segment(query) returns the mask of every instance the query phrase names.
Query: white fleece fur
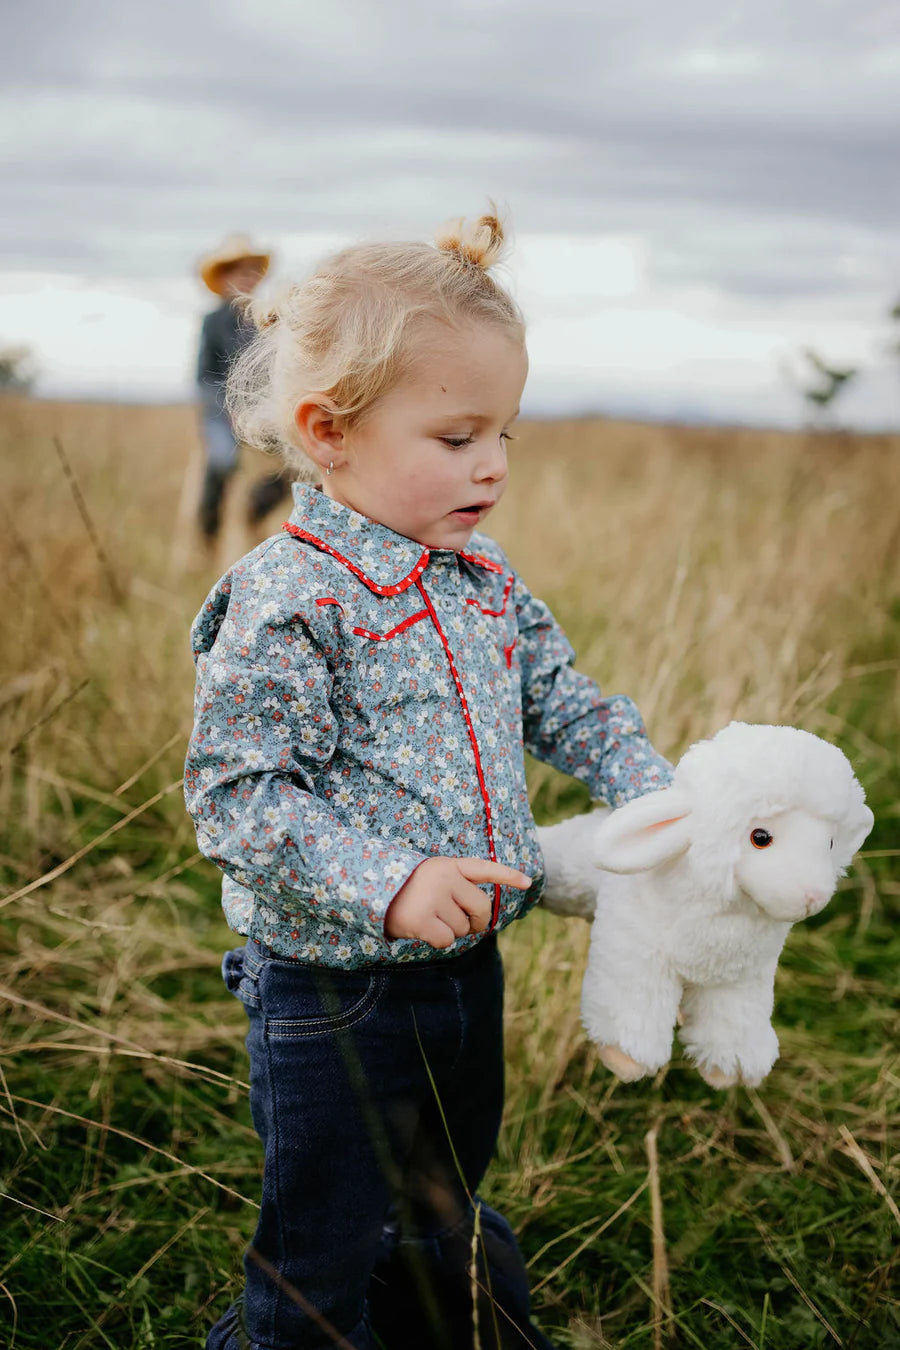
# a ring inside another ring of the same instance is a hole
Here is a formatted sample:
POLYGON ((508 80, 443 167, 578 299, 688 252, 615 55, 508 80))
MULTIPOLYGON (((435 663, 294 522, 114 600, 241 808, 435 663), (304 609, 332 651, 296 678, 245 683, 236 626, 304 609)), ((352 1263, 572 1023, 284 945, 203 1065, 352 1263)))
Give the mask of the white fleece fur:
POLYGON ((706 1080, 718 1088, 740 1081, 756 1085, 770 1070, 778 1055, 778 1041, 771 1024, 774 977, 779 954, 792 923, 823 909, 874 821, 848 760, 838 748, 804 731, 789 727, 732 723, 712 738, 690 747, 676 768, 672 787, 634 800, 615 811, 596 811, 538 831, 545 861, 544 905, 555 912, 593 917, 589 956, 582 991, 582 1019, 605 1064, 627 1081, 656 1071, 670 1059, 675 1021, 688 1054, 706 1080), (765 848, 754 847, 752 832, 766 829, 773 839, 765 848))

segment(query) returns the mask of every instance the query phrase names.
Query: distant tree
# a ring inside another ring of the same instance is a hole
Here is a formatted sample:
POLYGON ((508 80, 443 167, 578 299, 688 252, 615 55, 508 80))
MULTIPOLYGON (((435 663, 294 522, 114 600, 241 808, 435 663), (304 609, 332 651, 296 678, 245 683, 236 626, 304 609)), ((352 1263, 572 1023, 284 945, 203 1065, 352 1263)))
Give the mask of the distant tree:
MULTIPOLYGON (((888 345, 888 350, 890 354, 896 357, 900 357, 900 337, 893 336, 888 345)), ((898 300, 891 309, 889 316, 894 322, 900 322, 900 300, 898 300)))
POLYGON ((823 360, 814 349, 806 348, 803 354, 810 369, 799 388, 804 398, 813 406, 817 413, 823 414, 859 372, 858 367, 839 368, 830 365, 823 360))
POLYGON ((13 345, 0 348, 0 392, 15 392, 28 393, 32 387, 37 373, 32 351, 26 345, 13 345))

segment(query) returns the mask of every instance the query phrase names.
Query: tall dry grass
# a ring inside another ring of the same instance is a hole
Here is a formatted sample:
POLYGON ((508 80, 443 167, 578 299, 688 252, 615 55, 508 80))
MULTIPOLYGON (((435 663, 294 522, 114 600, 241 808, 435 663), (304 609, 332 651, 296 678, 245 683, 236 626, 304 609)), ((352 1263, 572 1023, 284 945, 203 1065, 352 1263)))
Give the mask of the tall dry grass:
POLYGON ((672 752, 733 718, 817 722, 829 697, 855 672, 854 644, 870 642, 892 619, 884 598, 896 594, 900 577, 900 511, 890 509, 900 490, 900 445, 889 438, 813 435, 588 423, 530 425, 513 451, 514 480, 493 528, 541 593, 551 596, 573 634, 581 665, 609 684, 635 691, 657 738, 672 752))
MULTIPOLYGON (((792 935, 777 990, 783 1059, 760 1091, 713 1094, 678 1061, 654 1083, 624 1089, 602 1073, 578 1026, 578 990, 587 934, 581 926, 539 914, 507 934, 509 1096, 504 1132, 487 1191, 517 1222, 534 1277, 537 1308, 560 1347, 638 1346, 663 1343, 773 1347, 900 1345, 900 1322, 890 1277, 896 1270, 896 1008, 896 821, 900 813, 897 670, 900 659, 900 440, 575 422, 525 426, 511 450, 511 486, 490 527, 535 591, 548 599, 570 634, 582 668, 637 699, 658 747, 672 755, 733 717, 795 723, 839 741, 852 757, 879 818, 876 833, 842 892, 824 914, 792 935)), ((240 496, 256 462, 235 483, 222 554, 214 565, 197 556, 188 534, 199 460, 190 410, 0 403, 0 483, 6 604, 0 644, 0 847, 0 991, 5 999, 0 1084, 0 1141, 8 1241, 0 1260, 0 1313, 14 1347, 193 1346, 235 1282, 258 1188, 258 1153, 247 1115, 242 1010, 222 993, 216 967, 229 936, 218 914, 214 870, 199 860, 177 788, 192 696, 186 628, 219 568, 244 547, 240 496)), ((544 821, 586 805, 582 789, 543 766, 530 765, 535 810, 544 821)))

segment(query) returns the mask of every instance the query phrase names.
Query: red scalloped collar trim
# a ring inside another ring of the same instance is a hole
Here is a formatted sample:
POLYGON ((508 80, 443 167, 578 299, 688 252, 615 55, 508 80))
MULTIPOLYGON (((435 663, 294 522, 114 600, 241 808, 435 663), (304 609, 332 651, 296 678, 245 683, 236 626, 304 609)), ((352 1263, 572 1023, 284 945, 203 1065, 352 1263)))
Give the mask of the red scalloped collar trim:
POLYGON ((385 596, 391 596, 401 593, 418 580, 427 565, 430 555, 430 550, 425 548, 409 574, 398 582, 390 585, 383 585, 375 581, 360 568, 324 541, 288 521, 282 527, 294 536, 311 543, 340 562, 377 594, 385 596))
MULTIPOLYGON (((398 582, 390 585, 382 585, 370 577, 359 567, 323 540, 289 521, 284 521, 283 528, 292 535, 314 545, 340 562, 377 594, 387 596, 399 594, 416 583, 427 565, 432 551, 426 547, 409 573, 398 582)), ((482 555, 459 551, 458 556, 467 561, 495 573, 503 572, 503 567, 482 555)))
POLYGON ((460 550, 458 556, 469 562, 495 573, 501 573, 505 570, 503 566, 479 554, 470 554, 460 550))

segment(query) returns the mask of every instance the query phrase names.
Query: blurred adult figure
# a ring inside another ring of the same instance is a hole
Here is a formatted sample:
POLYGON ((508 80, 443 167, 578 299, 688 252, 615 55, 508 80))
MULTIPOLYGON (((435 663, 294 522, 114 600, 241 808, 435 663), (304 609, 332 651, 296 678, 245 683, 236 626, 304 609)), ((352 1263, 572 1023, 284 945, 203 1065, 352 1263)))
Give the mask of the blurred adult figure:
MULTIPOLYGON (((239 448, 225 405, 225 384, 231 363, 256 332, 237 304, 240 298, 251 294, 268 272, 272 255, 254 245, 246 235, 237 234, 227 237, 220 246, 201 260, 198 273, 208 289, 220 298, 220 304, 203 318, 197 364, 197 379, 201 408, 201 425, 206 461, 199 511, 199 526, 205 542, 210 546, 217 540, 225 489, 238 464, 239 448)), ((281 470, 263 476, 250 487, 246 510, 247 524, 253 529, 287 495, 290 481, 281 470)))

